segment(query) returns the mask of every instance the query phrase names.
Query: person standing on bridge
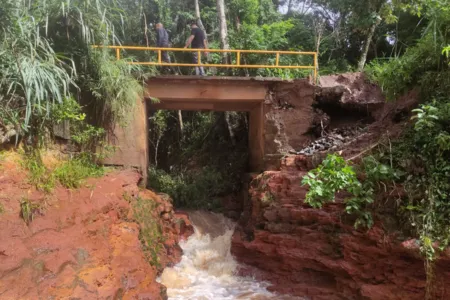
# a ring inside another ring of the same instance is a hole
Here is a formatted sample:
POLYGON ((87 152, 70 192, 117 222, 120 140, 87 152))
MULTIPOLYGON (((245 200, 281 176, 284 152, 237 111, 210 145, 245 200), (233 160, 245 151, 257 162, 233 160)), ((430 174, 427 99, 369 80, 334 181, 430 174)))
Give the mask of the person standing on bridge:
MULTIPOLYGON (((156 41, 157 47, 162 48, 169 48, 170 46, 169 40, 169 36, 166 30, 161 23, 157 23, 156 26, 156 31, 157 39, 156 41)), ((161 51, 162 61, 163 62, 167 63, 171 63, 170 57, 167 51, 161 51)), ((169 66, 165 66, 162 70, 167 69, 169 73, 173 73, 172 70, 173 69, 169 66)))
MULTIPOLYGON (((197 22, 196 21, 192 21, 191 26, 191 34, 184 48, 188 48, 190 45, 192 49, 208 49, 208 44, 207 42, 205 33, 197 26, 197 22)), ((195 67, 196 75, 206 76, 204 75, 206 75, 203 67, 201 66, 199 67, 195 67)), ((193 51, 193 64, 197 64, 199 59, 201 59, 201 57, 199 57, 199 53, 195 51, 194 53, 193 51)))

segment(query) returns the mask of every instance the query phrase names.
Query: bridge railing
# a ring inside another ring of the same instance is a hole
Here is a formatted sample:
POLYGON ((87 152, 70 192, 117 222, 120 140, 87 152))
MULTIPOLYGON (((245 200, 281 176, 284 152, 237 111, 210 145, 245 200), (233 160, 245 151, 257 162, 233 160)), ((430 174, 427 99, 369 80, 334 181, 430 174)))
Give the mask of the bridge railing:
POLYGON ((266 50, 259 50, 213 49, 201 49, 179 48, 144 47, 140 46, 94 46, 94 48, 103 48, 114 49, 116 53, 116 59, 120 60, 122 56, 121 54, 122 50, 130 50, 149 51, 157 53, 157 61, 142 62, 134 61, 129 63, 132 64, 140 65, 163 66, 195 67, 206 67, 231 68, 260 68, 283 69, 307 69, 312 70, 315 83, 317 79, 318 65, 318 57, 317 52, 286 51, 266 50), (162 51, 175 52, 197 52, 198 56, 198 63, 167 63, 162 60, 162 51), (226 64, 219 64, 203 63, 201 59, 201 53, 236 53, 236 63, 226 64), (275 60, 275 64, 265 64, 261 65, 241 63, 242 54, 273 54, 276 56, 275 60), (280 64, 280 55, 299 55, 312 56, 314 64, 305 66, 303 65, 284 65, 280 64))

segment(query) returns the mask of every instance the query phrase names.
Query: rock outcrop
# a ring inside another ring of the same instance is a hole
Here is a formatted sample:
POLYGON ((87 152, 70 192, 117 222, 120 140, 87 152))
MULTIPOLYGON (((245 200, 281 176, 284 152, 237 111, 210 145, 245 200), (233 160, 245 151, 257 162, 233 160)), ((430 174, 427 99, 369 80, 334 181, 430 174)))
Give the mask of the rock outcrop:
POLYGON ((159 269, 150 265, 143 251, 140 239, 140 225, 134 220, 132 206, 138 195, 142 201, 154 201, 156 209, 153 216, 160 227, 165 238, 159 254, 161 267, 176 263, 182 254, 177 244, 179 235, 188 234, 190 229, 185 216, 174 214, 170 202, 149 191, 141 192, 137 186, 140 176, 135 171, 115 171, 101 178, 89 180, 84 187, 77 190, 56 189, 52 195, 46 195, 35 190, 26 181, 26 174, 15 162, 8 161, 0 163, 0 299, 166 299, 165 287, 155 282, 159 269), (25 200, 37 207, 34 218, 28 226, 20 216, 20 202, 25 200))
MULTIPOLYGON (((383 218, 377 218, 374 226, 368 231, 354 229, 352 217, 345 213, 341 196, 335 203, 324 206, 323 209, 314 209, 303 203, 308 189, 300 184, 302 177, 320 161, 314 162, 314 157, 298 156, 288 156, 282 162, 282 167, 277 171, 266 171, 252 181, 250 189, 250 199, 245 205, 240 224, 233 237, 232 252, 236 258, 247 266, 241 272, 247 275, 251 274, 260 279, 269 281, 274 285, 270 288, 277 292, 315 299, 373 299, 377 300, 400 299, 424 299, 426 282, 424 263, 419 254, 417 243, 413 240, 407 240, 383 218)), ((450 250, 436 265, 435 299, 450 299, 450 250)))

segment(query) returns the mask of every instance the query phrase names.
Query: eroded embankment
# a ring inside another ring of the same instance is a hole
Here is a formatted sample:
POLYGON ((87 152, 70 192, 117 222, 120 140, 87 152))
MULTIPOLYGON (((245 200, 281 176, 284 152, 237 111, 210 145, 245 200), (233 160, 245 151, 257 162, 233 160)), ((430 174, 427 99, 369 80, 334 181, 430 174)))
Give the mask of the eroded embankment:
MULTIPOLYGON (((232 241, 232 253, 239 261, 257 269, 248 268, 244 273, 256 275, 258 279, 267 280, 274 284, 270 289, 283 293, 309 297, 313 299, 418 299, 424 299, 426 280, 424 262, 419 253, 418 245, 415 241, 403 237, 400 232, 395 230, 395 218, 387 212, 382 216, 376 218, 375 225, 369 230, 355 230, 353 226, 354 221, 345 212, 342 196, 338 196, 335 204, 327 204, 321 209, 314 209, 304 203, 307 187, 300 185, 301 179, 313 165, 311 159, 301 155, 285 157, 280 170, 264 172, 253 180, 250 189, 250 200, 247 204, 240 222, 232 241)), ((448 285, 450 278, 450 248, 436 264, 436 295, 441 299, 450 299, 450 290, 448 285)))
MULTIPOLYGON (((378 195, 374 226, 368 230, 354 228, 354 218, 345 212, 344 195, 337 195, 335 203, 327 204, 321 209, 312 208, 304 202, 308 188, 301 185, 302 177, 321 162, 328 152, 338 152, 348 160, 358 160, 384 141, 388 144, 399 136, 408 124, 411 109, 417 104, 417 91, 413 91, 394 103, 385 103, 380 89, 369 82, 361 73, 330 76, 322 79, 322 86, 316 93, 315 114, 311 129, 311 141, 292 151, 295 155, 285 156, 276 167, 254 177, 250 185, 250 194, 233 238, 232 253, 239 261, 248 265, 243 274, 255 274, 259 279, 270 281, 273 285, 270 289, 282 293, 303 296, 313 299, 376 299, 380 300, 395 299, 424 299, 427 283, 426 273, 418 242, 402 234, 395 192, 378 195)), ((450 248, 436 261, 433 291, 434 299, 450 299, 450 248)))
POLYGON ((141 176, 133 171, 114 171, 101 178, 88 180, 82 189, 72 190, 58 188, 50 195, 46 195, 36 190, 26 182, 26 174, 14 160, 7 160, 0 163, 0 201, 3 211, 0 215, 0 299, 164 299, 166 295, 165 288, 156 282, 157 273, 161 268, 178 262, 181 256, 181 250, 177 243, 180 236, 190 229, 186 224, 184 217, 175 215, 169 202, 149 191, 139 191, 137 184, 141 176), (142 249, 140 238, 140 226, 135 220, 133 208, 137 200, 151 203, 155 209, 146 217, 155 219, 155 228, 162 230, 156 234, 162 235, 158 249, 159 267, 150 266, 151 255, 147 255, 142 249), (33 203, 34 219, 28 226, 20 216, 20 202, 25 199, 33 203))

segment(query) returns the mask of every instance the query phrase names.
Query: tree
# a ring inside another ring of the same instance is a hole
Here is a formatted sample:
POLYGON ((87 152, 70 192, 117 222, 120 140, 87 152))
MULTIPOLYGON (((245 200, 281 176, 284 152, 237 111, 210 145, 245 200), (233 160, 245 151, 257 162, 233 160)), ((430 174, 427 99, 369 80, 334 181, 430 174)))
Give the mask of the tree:
MULTIPOLYGON (((224 0, 216 0, 217 6, 217 11, 219 22, 219 34, 221 49, 230 49, 229 43, 228 40, 228 33, 226 17, 224 0)), ((224 64, 228 64, 229 60, 229 56, 228 53, 223 53, 223 58, 222 56, 223 62, 224 64)))
POLYGON ((197 24, 199 28, 205 32, 205 28, 201 19, 201 15, 200 11, 199 0, 194 0, 195 8, 195 13, 197 21, 197 24))

